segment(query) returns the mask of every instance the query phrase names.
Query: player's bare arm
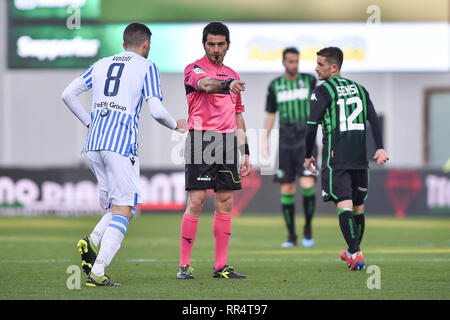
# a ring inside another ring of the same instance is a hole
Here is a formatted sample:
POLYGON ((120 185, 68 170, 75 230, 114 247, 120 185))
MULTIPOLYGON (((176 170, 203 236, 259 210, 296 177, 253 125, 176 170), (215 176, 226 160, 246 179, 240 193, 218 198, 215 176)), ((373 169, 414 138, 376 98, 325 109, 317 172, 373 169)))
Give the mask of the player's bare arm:
POLYGON ((252 170, 252 166, 250 162, 247 138, 246 134, 245 121, 243 117, 242 113, 236 113, 237 138, 239 149, 242 153, 240 163, 240 171, 241 177, 245 177, 249 175, 252 170))
POLYGON ((269 139, 274 123, 275 123, 276 113, 268 112, 266 114, 266 118, 264 124, 265 135, 263 136, 262 147, 262 152, 263 156, 267 158, 269 156, 270 150, 269 143, 269 139))
POLYGON ((216 93, 224 93, 230 91, 237 95, 241 92, 245 90, 245 82, 238 80, 230 79, 224 80, 214 79, 207 77, 205 77, 198 80, 197 86, 198 90, 213 94, 216 93))

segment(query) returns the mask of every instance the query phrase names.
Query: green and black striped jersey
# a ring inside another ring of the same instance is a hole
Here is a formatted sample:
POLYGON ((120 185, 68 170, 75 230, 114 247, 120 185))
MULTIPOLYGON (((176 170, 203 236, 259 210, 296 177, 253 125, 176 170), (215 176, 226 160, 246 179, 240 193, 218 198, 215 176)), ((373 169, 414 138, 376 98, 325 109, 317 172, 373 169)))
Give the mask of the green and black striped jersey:
MULTIPOLYGON (((378 148, 383 148, 382 144, 381 131, 376 113, 368 93, 364 87, 354 81, 341 77, 333 77, 323 83, 314 90, 311 99, 311 113, 308 122, 309 125, 313 125, 322 124, 323 138, 323 159, 322 163, 330 168, 345 169, 363 169, 368 167, 368 163, 366 147, 366 121, 369 120, 374 136, 378 148)), ((309 142, 307 140, 307 152, 308 154, 308 146, 309 142)))
POLYGON ((273 80, 269 85, 266 103, 266 112, 273 113, 279 111, 279 115, 280 137, 287 134, 289 136, 293 135, 298 137, 298 133, 304 133, 309 115, 310 111, 310 98, 316 84, 316 78, 309 74, 299 73, 297 78, 294 80, 287 80, 284 75, 273 80))

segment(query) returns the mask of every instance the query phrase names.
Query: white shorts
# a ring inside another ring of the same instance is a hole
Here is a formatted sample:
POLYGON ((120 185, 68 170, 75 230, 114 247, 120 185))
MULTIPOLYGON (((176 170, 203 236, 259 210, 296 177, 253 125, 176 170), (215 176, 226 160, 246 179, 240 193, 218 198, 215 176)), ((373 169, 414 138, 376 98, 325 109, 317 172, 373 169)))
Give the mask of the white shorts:
POLYGON ((99 191, 100 204, 103 209, 107 209, 110 204, 121 206, 129 206, 133 207, 143 203, 142 198, 140 184, 140 170, 138 157, 131 155, 127 157, 111 151, 105 150, 99 151, 89 151, 86 153, 89 166, 95 175, 97 179, 99 191))

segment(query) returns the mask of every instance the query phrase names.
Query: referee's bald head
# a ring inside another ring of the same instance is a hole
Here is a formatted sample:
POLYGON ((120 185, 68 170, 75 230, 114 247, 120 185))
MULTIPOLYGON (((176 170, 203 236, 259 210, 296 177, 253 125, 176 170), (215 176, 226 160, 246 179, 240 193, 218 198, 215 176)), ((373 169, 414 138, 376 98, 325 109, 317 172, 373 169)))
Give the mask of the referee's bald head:
POLYGON ((126 47, 139 47, 144 41, 149 40, 152 34, 149 28, 143 24, 139 23, 132 23, 128 25, 124 31, 123 36, 123 40, 126 47))

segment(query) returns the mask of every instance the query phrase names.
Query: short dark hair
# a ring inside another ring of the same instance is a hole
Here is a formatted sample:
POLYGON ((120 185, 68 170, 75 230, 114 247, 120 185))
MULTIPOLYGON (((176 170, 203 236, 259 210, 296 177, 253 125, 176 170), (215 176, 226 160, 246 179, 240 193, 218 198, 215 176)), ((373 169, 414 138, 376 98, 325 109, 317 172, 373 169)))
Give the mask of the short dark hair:
POLYGON ((284 62, 287 53, 293 53, 299 55, 300 53, 297 48, 293 47, 288 47, 283 50, 282 55, 282 57, 284 62))
POLYGON ((227 26, 221 22, 215 22, 211 22, 203 29, 203 33, 202 42, 206 42, 208 33, 209 34, 214 35, 221 35, 225 36, 227 44, 228 43, 230 42, 230 35, 229 30, 227 26))
POLYGON ((149 40, 152 34, 150 30, 146 25, 139 23, 132 23, 128 25, 124 31, 123 36, 123 40, 127 47, 137 47, 141 45, 144 41, 149 40))
POLYGON ((317 52, 317 56, 323 56, 329 64, 337 64, 340 71, 343 61, 343 53, 341 49, 337 47, 326 47, 317 52))

